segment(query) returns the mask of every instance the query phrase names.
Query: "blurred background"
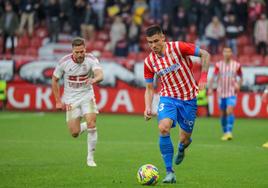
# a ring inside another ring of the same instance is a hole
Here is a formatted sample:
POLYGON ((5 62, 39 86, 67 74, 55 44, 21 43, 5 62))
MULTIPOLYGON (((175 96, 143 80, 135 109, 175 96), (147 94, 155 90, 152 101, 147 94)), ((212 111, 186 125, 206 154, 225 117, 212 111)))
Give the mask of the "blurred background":
MULTIPOLYGON (((71 41, 74 36, 81 36, 85 38, 87 51, 91 52, 99 58, 104 70, 105 79, 100 85, 95 87, 98 106, 101 112, 142 114, 144 109, 144 95, 143 60, 148 55, 149 51, 144 34, 145 29, 152 24, 160 24, 168 40, 182 40, 193 43, 209 51, 212 55, 209 73, 209 79, 213 71, 214 63, 222 59, 222 50, 224 46, 232 47, 234 58, 242 64, 244 77, 242 90, 238 95, 238 103, 235 110, 235 114, 240 117, 268 117, 268 104, 261 101, 261 94, 268 83, 268 22, 267 18, 268 10, 268 0, 146 0, 32 0, 0 0, 0 30, 1 34, 0 43, 1 52, 0 59, 0 70, 1 110, 43 111, 54 111, 54 101, 50 86, 52 73, 59 59, 65 55, 71 52, 71 41)), ((208 98, 205 94, 199 97, 199 105, 198 115, 203 116, 217 116, 219 112, 217 103, 216 92, 208 98)), ((193 58, 194 63, 193 70, 197 80, 200 74, 200 66, 198 58, 193 58)), ((155 98, 157 104, 157 94, 155 98)))

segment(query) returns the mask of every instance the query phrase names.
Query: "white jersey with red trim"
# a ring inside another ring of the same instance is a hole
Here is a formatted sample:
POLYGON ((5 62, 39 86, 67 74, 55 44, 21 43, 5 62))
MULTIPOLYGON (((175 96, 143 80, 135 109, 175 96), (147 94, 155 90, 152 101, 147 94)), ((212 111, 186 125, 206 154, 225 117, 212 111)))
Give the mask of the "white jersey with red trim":
POLYGON ((234 60, 232 60, 228 63, 223 62, 225 61, 220 61, 215 64, 214 75, 216 76, 217 80, 217 90, 219 97, 224 98, 236 95, 235 86, 237 83, 237 77, 240 77, 241 80, 242 76, 241 64, 234 60))
POLYGON ((164 55, 160 57, 153 52, 151 52, 149 56, 145 59, 144 64, 144 76, 147 82, 152 82, 155 73, 159 78, 161 83, 161 87, 160 96, 166 96, 175 98, 183 100, 189 100, 195 98, 198 92, 198 87, 193 75, 192 70, 192 62, 189 56, 199 56, 199 48, 192 44, 184 42, 178 41, 173 42, 166 42, 166 47, 164 55))
POLYGON ((97 58, 92 55, 93 54, 88 53, 86 55, 83 63, 75 63, 71 54, 65 56, 61 59, 60 60, 53 73, 54 76, 58 78, 64 77, 64 91, 63 100, 65 104, 72 104, 88 98, 89 99, 90 99, 94 97, 94 93, 92 85, 88 83, 89 78, 93 78, 93 71, 97 69, 102 69, 99 62, 97 58))

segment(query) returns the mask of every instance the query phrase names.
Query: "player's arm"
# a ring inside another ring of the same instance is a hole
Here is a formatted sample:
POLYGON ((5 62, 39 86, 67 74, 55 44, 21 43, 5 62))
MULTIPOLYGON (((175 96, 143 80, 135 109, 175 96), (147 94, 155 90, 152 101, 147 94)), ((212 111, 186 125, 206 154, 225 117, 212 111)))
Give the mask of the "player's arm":
POLYGON ((149 62, 149 59, 146 59, 144 63, 144 76, 146 84, 145 97, 145 107, 144 116, 145 120, 150 120, 152 116, 152 104, 154 92, 153 82, 154 78, 154 73, 152 68, 149 62))
POLYGON ((198 85, 200 90, 205 89, 207 81, 207 75, 210 63, 210 54, 205 50, 201 49, 193 44, 184 42, 179 42, 178 45, 178 47, 181 52, 184 56, 197 56, 201 58, 202 69, 201 74, 200 80, 198 85))
POLYGON ((52 89, 53 93, 56 103, 56 109, 63 109, 64 106, 63 105, 61 101, 60 94, 59 78, 57 78, 57 77, 53 75, 52 78, 52 89))
POLYGON ((240 89, 242 85, 243 81, 242 70, 240 65, 237 71, 237 81, 235 87, 236 91, 238 92, 240 89))
POLYGON ((146 83, 145 98, 145 107, 144 116, 145 120, 150 120, 152 116, 152 106, 154 91, 153 83, 146 83))
POLYGON ((103 79, 103 73, 102 69, 96 69, 92 72, 94 72, 94 78, 90 81, 92 81, 92 84, 101 82, 103 79))
POLYGON ((199 53, 200 59, 201 57, 201 62, 202 66, 201 75, 198 85, 199 89, 201 90, 206 88, 207 80, 207 76, 210 63, 210 55, 206 50, 200 49, 199 53))

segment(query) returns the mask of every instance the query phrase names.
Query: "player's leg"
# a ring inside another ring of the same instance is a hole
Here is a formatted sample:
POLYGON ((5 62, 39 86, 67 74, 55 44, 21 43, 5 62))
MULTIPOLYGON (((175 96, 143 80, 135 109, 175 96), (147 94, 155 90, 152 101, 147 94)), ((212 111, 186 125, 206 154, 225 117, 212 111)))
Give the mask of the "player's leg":
POLYGON ((226 102, 226 98, 220 98, 218 102, 219 103, 220 113, 220 117, 222 129, 223 133, 226 134, 227 132, 227 117, 226 110, 227 106, 226 102))
POLYGON ((196 117, 196 113, 197 109, 196 99, 191 99, 193 100, 183 101, 178 100, 176 106, 177 104, 177 108, 178 114, 177 114, 179 125, 180 123, 180 130, 179 139, 180 141, 178 145, 178 152, 175 158, 175 164, 179 165, 183 160, 184 158, 185 153, 185 149, 190 145, 192 141, 191 137, 195 121, 196 117))
POLYGON ((174 171, 172 167, 172 163, 173 159, 174 151, 173 145, 170 136, 170 129, 174 121, 168 118, 166 118, 159 121, 159 130, 160 134, 159 139, 159 144, 160 150, 163 160, 165 164, 167 176, 163 179, 163 183, 175 183, 176 181, 176 179, 174 171))
POLYGON ((176 114, 176 108, 173 104, 173 99, 166 97, 160 97, 160 100, 158 108, 158 118, 159 138, 159 146, 160 150, 166 169, 167 174, 165 178, 163 179, 163 183, 175 183, 176 179, 174 171, 172 167, 172 163, 173 159, 174 151, 173 145, 170 136, 170 129, 171 127, 176 125, 176 114))
POLYGON ((96 166, 96 164, 94 161, 94 154, 96 147, 98 137, 97 133, 96 124, 96 117, 98 112, 96 104, 94 99, 93 99, 89 101, 85 101, 82 105, 82 111, 87 124, 87 129, 88 133, 87 138, 87 150, 88 148, 87 162, 88 166, 96 166))
POLYGON ((80 125, 81 115, 81 111, 79 107, 75 107, 74 109, 71 105, 66 105, 66 119, 68 127, 69 130, 71 135, 75 138, 79 136, 81 130, 80 125))
POLYGON ((224 134, 227 132, 227 115, 226 110, 220 110, 220 116, 221 122, 222 130, 224 134))
POLYGON ((178 147, 178 152, 175 158, 175 164, 178 165, 183 161, 185 153, 185 149, 190 145, 192 141, 191 137, 191 133, 186 132, 186 131, 181 128, 180 129, 180 133, 179 138, 180 136, 179 140, 180 140, 178 147))
POLYGON ((96 115, 95 113, 91 113, 89 114, 85 114, 85 116, 84 116, 86 120, 87 124, 88 135, 87 136, 87 150, 88 148, 87 162, 88 166, 96 166, 96 163, 94 161, 94 153, 96 148, 97 140, 98 136, 96 126, 96 115))
POLYGON ((234 109, 234 108, 236 104, 236 97, 234 96, 227 98, 227 128, 228 136, 228 140, 231 140, 232 138, 232 133, 235 119, 234 112, 233 113, 234 109))

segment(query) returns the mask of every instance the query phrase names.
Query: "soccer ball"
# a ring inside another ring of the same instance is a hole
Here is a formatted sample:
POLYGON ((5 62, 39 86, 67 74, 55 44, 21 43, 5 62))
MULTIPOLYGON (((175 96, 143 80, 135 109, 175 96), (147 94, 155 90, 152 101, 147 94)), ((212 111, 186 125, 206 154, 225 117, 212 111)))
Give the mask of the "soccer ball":
POLYGON ((159 172, 158 170, 154 165, 150 164, 146 164, 142 166, 141 166, 138 171, 137 174, 137 178, 139 183, 143 185, 154 185, 158 182, 159 176, 159 172))

